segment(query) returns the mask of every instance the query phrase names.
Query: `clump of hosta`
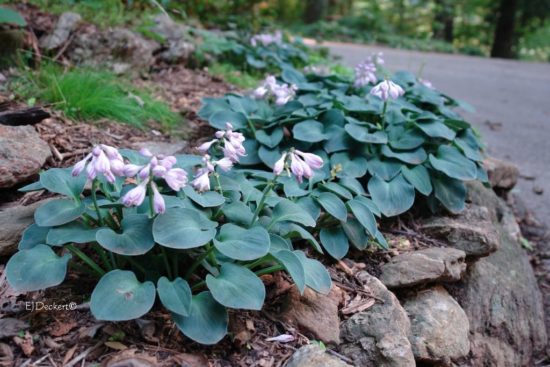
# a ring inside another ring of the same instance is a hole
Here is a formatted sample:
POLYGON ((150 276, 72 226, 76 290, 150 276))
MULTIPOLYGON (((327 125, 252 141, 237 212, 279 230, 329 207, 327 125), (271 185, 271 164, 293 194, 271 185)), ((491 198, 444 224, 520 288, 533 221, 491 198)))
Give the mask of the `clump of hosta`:
POLYGON ((293 239, 303 239, 322 251, 312 232, 320 214, 303 201, 284 196, 289 181, 300 182, 313 179, 315 172, 323 166, 322 158, 297 150, 290 150, 283 159, 281 172, 238 170, 235 165, 257 153, 245 149, 245 137, 229 124, 224 124, 224 128, 216 133, 216 138, 198 147, 199 155, 155 156, 145 148, 139 152, 100 145, 71 169, 51 169, 42 173, 39 182, 28 186, 24 190, 46 190, 61 195, 38 208, 35 213, 35 222, 23 233, 18 252, 7 262, 6 271, 8 283, 17 291, 33 291, 58 285, 64 280, 68 267, 91 273, 99 279, 91 295, 90 310, 98 320, 119 321, 143 317, 153 306, 157 298, 172 315, 172 319, 184 334, 195 341, 206 344, 216 343, 227 334, 228 319, 227 308, 257 310, 263 307, 266 291, 260 276, 277 271, 287 271, 301 293, 307 287, 326 294, 331 288, 331 278, 321 263, 307 257, 304 252, 293 247, 293 239), (286 168, 295 178, 281 174, 286 168))
POLYGON ((293 68, 285 68, 280 76, 272 77, 251 97, 232 94, 219 98, 206 98, 199 115, 215 127, 220 127, 220 117, 225 116, 247 138, 245 145, 249 151, 258 152, 248 156, 241 163, 251 169, 261 170, 285 167, 293 172, 303 172, 305 177, 310 173, 297 159, 299 151, 315 153, 326 163, 306 182, 284 181, 285 195, 296 198, 313 212, 324 211, 319 223, 319 238, 324 250, 337 259, 347 254, 349 243, 362 250, 370 242, 366 239, 375 239, 382 247, 386 244, 376 225, 375 217, 400 215, 410 209, 418 199, 425 201, 433 211, 444 209, 456 213, 463 210, 466 196, 466 181, 487 179, 482 163, 483 158, 482 145, 475 131, 453 108, 469 106, 436 90, 431 83, 407 72, 399 72, 391 75, 381 67, 383 60, 379 55, 369 58, 357 67, 355 79, 334 75, 303 74, 293 68), (272 98, 256 98, 264 95, 265 84, 295 85, 295 95, 283 104, 272 98))

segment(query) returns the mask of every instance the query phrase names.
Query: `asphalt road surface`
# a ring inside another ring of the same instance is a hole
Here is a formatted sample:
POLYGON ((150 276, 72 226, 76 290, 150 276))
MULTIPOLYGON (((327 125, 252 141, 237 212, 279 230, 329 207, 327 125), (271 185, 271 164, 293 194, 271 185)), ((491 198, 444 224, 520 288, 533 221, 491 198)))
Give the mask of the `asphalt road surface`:
POLYGON ((446 54, 420 52, 372 46, 326 42, 332 53, 341 57, 344 64, 352 67, 374 52, 383 51, 386 66, 390 71, 407 70, 417 74, 423 65, 422 78, 431 81, 436 88, 453 97, 467 102, 476 108, 476 113, 461 112, 465 118, 478 128, 487 146, 487 153, 494 157, 511 161, 519 167, 521 177, 515 189, 542 223, 550 226, 550 63, 535 63, 446 54), (542 188, 543 194, 534 193, 542 188))

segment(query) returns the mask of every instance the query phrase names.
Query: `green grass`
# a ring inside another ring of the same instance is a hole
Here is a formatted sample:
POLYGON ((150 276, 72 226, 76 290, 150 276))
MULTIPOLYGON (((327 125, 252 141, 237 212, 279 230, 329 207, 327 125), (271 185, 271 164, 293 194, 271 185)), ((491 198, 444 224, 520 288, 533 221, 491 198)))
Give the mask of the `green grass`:
POLYGON ((232 84, 240 88, 247 89, 253 88, 257 86, 261 82, 262 78, 239 70, 234 65, 226 63, 216 63, 209 66, 208 69, 209 73, 222 79, 228 83, 232 84))
POLYGON ((154 120, 168 128, 181 121, 181 117, 176 113, 171 111, 169 106, 163 102, 156 100, 149 94, 142 90, 138 90, 109 72, 99 71, 88 69, 72 69, 65 71, 54 64, 44 64, 39 71, 26 71, 17 82, 14 89, 24 99, 35 99, 41 102, 52 104, 53 108, 64 112, 69 118, 89 121, 104 118, 142 127, 147 121, 154 120))

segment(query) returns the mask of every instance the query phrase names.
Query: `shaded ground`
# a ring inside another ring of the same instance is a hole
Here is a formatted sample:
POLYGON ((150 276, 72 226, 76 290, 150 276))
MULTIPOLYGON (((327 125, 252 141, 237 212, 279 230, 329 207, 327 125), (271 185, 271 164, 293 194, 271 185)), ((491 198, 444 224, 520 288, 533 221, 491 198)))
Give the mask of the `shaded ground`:
POLYGON ((550 130, 550 64, 525 62, 435 53, 428 53, 393 49, 377 46, 369 46, 329 42, 325 42, 332 53, 341 57, 344 64, 353 67, 371 53, 382 51, 386 62, 385 66, 391 71, 408 70, 416 74, 422 69, 422 77, 431 81, 435 87, 455 98, 465 101, 475 107, 476 113, 463 112, 466 118, 478 128, 488 146, 487 151, 492 156, 514 162, 519 167, 521 177, 515 189, 542 222, 547 224, 550 220, 550 130))

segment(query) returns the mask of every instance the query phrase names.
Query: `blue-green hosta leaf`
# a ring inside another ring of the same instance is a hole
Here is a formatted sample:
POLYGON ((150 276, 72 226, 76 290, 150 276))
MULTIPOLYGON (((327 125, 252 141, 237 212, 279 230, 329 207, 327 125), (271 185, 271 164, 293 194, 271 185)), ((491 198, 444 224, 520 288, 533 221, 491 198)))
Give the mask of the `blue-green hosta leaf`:
POLYGON ((299 205, 287 199, 283 199, 273 208, 272 219, 275 223, 279 222, 288 221, 298 223, 310 227, 314 227, 316 223, 309 213, 299 205))
POLYGON ((254 165, 261 163, 260 157, 258 155, 259 146, 258 142, 254 139, 248 139, 244 141, 243 145, 246 151, 246 156, 240 157, 239 164, 247 166, 254 165))
POLYGON ((307 286, 320 293, 324 294, 328 294, 332 286, 332 283, 330 275, 326 269, 323 264, 316 260, 308 258, 301 250, 297 250, 293 252, 299 259, 302 263, 305 273, 305 282, 307 286))
POLYGON ((190 312, 191 306, 192 294, 191 289, 187 281, 179 277, 172 281, 165 277, 161 277, 157 283, 157 292, 161 301, 161 302, 166 309, 174 313, 184 316, 188 316, 190 312))
POLYGON ((216 301, 224 306, 237 309, 261 310, 264 302, 266 293, 264 284, 256 274, 244 266, 230 263, 224 263, 221 267, 219 275, 215 277, 209 274, 206 277, 206 283, 212 295, 216 301))
POLYGON ((339 179, 339 184, 340 184, 357 195, 366 195, 366 193, 364 189, 362 184, 356 179, 352 177, 344 176, 339 179))
POLYGON ((366 206, 375 216, 379 217, 382 215, 381 214, 380 210, 372 200, 364 196, 358 195, 353 199, 360 202, 366 206))
POLYGON ((153 224, 153 234, 155 242, 167 247, 179 249, 186 249, 198 247, 204 245, 212 240, 216 233, 217 223, 209 220, 206 216, 197 210, 184 208, 169 209, 163 214, 156 217, 153 224))
POLYGON ((203 193, 199 193, 194 190, 191 186, 187 186, 183 188, 185 195, 194 202, 202 207, 208 208, 211 207, 216 207, 221 205, 225 202, 225 198, 220 194, 214 191, 207 191, 203 193))
POLYGON ((366 249, 369 244, 369 238, 363 226, 357 219, 351 217, 347 222, 342 224, 342 227, 348 239, 357 249, 362 250, 366 249))
POLYGON ((214 244, 217 250, 226 256, 233 259, 246 261, 261 258, 269 252, 270 244, 270 239, 269 234, 262 226, 256 226, 249 229, 240 227, 231 223, 226 223, 221 227, 219 235, 214 240, 214 244))
POLYGON ((292 245, 290 241, 278 235, 271 233, 269 234, 270 238, 270 247, 269 252, 270 254, 274 254, 279 251, 284 250, 293 250, 292 245))
POLYGON ((367 127, 354 124, 346 124, 345 127, 346 132, 354 139, 360 142, 375 144, 386 144, 388 140, 387 134, 382 131, 377 131, 370 133, 367 127))
MULTIPOLYGON (((283 183, 283 189, 286 197, 301 197, 307 195, 309 191, 301 188, 301 186, 293 176, 280 176, 278 180, 279 182, 283 183)), ((302 186, 304 185, 306 184, 302 184, 302 186)))
POLYGON ((376 243, 379 247, 386 250, 389 249, 389 245, 383 235, 380 231, 377 231, 376 236, 375 234, 376 243))
POLYGON ((303 83, 307 81, 303 74, 293 68, 285 67, 282 72, 281 76, 283 80, 287 83, 292 84, 298 84, 303 83))
POLYGON ((217 129, 224 130, 226 129, 226 123, 230 122, 235 130, 244 129, 247 125, 247 118, 244 114, 240 112, 228 111, 217 111, 210 116, 208 120, 211 126, 217 129))
POLYGON ((301 198, 296 202, 296 203, 306 210, 315 221, 319 218, 321 211, 320 207, 319 206, 314 199, 310 196, 306 196, 301 198))
POLYGON ((407 130, 405 131, 394 139, 390 139, 389 143, 392 148, 397 149, 414 149, 420 147, 424 143, 425 139, 421 132, 415 128, 411 130, 407 130))
POLYGON ((283 128, 278 127, 269 133, 265 130, 257 130, 255 136, 258 141, 269 148, 273 148, 277 147, 283 138, 283 128))
POLYGON ((228 323, 228 316, 226 308, 215 301, 210 292, 205 291, 193 296, 189 316, 184 316, 176 314, 172 314, 173 320, 185 336, 199 343, 209 345, 215 344, 221 340, 227 333, 228 323))
POLYGON ((94 242, 96 239, 96 234, 100 228, 91 228, 80 222, 76 221, 60 226, 51 228, 47 235, 46 243, 55 246, 59 246, 68 243, 85 243, 94 242))
POLYGON ((251 210, 247 205, 240 201, 236 201, 232 203, 227 205, 222 206, 222 212, 229 222, 240 224, 248 226, 252 222, 253 214, 251 210))
POLYGON ((364 203, 357 199, 354 199, 347 202, 349 207, 356 218, 367 231, 372 236, 374 236, 377 230, 376 221, 374 216, 370 209, 364 203))
POLYGON ((99 320, 112 321, 124 321, 138 318, 146 314, 152 307, 155 301, 156 295, 154 283, 148 281, 141 284, 132 271, 126 271, 117 269, 109 272, 102 277, 91 294, 90 309, 95 318, 99 320))
POLYGON ((341 227, 334 227, 332 228, 322 228, 320 231, 320 241, 323 246, 323 248, 327 251, 329 255, 336 259, 340 259, 344 257, 347 253, 349 249, 349 243, 346 235, 344 231, 341 227))
POLYGON ((475 163, 464 156, 457 148, 449 146, 443 145, 439 147, 436 155, 430 154, 429 160, 433 168, 443 173, 452 178, 460 180, 475 180, 477 176, 477 167, 475 163))
POLYGON ((330 162, 332 167, 340 164, 341 170, 338 174, 338 177, 361 177, 365 175, 367 171, 367 160, 362 157, 352 157, 346 152, 341 152, 335 153, 330 157, 330 162))
POLYGON ((216 97, 216 98, 207 97, 202 99, 202 105, 197 115, 203 119, 208 120, 215 112, 222 111, 230 111, 231 107, 225 99, 226 98, 220 98, 216 97))
POLYGON ((329 135, 325 133, 323 124, 317 121, 313 120, 307 120, 296 124, 293 128, 293 136, 296 140, 313 143, 322 141, 328 139, 329 135))
POLYGON ((341 126, 343 127, 345 123, 345 117, 342 111, 338 109, 330 109, 322 114, 319 118, 319 121, 326 125, 336 125, 341 126))
POLYGON ((343 222, 347 221, 347 210, 345 205, 343 201, 334 194, 330 192, 322 192, 315 198, 319 203, 329 214, 343 222))
POLYGON ((446 177, 442 175, 440 176, 432 176, 432 182, 435 196, 443 205, 446 209, 453 213, 459 213, 465 208, 466 188, 462 181, 446 177))
POLYGON ((430 176, 428 170, 422 165, 418 165, 412 168, 408 168, 407 166, 403 166, 401 170, 403 175, 407 181, 413 185, 415 189, 424 195, 429 195, 432 191, 432 185, 430 180, 430 176))
POLYGON ((58 199, 56 200, 48 201, 37 209, 34 214, 35 222, 42 227, 50 227, 62 225, 73 221, 81 216, 85 211, 85 205, 82 203, 78 203, 70 199, 58 199))
POLYGON ((320 187, 329 191, 336 194, 345 199, 351 199, 352 195, 348 189, 347 189, 343 186, 337 183, 333 182, 328 182, 324 184, 319 185, 321 186, 320 187))
POLYGON ((22 235, 22 237, 19 243, 18 248, 20 250, 24 250, 32 248, 40 244, 45 244, 47 235, 51 227, 41 227, 34 223, 26 228, 22 235))
POLYGON ((373 176, 369 181, 368 188, 374 202, 385 216, 389 217, 398 215, 408 210, 413 205, 415 196, 415 191, 413 186, 405 180, 403 176, 400 174, 388 182, 383 180, 377 176, 373 176))
POLYGON ((266 165, 271 168, 273 168, 274 164, 281 158, 281 153, 278 147, 274 148, 275 149, 270 149, 263 145, 260 145, 259 149, 258 150, 258 155, 262 162, 266 165))
POLYGON ((40 181, 38 181, 24 186, 18 189, 19 192, 29 192, 43 190, 44 188, 40 181))
POLYGON ((58 285, 64 280, 68 262, 71 258, 71 254, 66 254, 61 257, 57 256, 50 246, 39 244, 27 250, 21 250, 11 257, 6 266, 6 273, 7 281, 14 290, 21 292, 27 292, 39 290, 58 285))
POLYGON ((471 129, 468 129, 458 135, 454 142, 463 152, 465 156, 472 160, 479 162, 483 161, 483 156, 480 149, 480 146, 476 137, 471 129))
POLYGON ((336 125, 330 125, 326 127, 326 134, 328 137, 324 143, 323 148, 327 153, 332 153, 334 152, 348 150, 351 145, 351 137, 347 133, 343 127, 336 125))
POLYGON ((395 177, 400 171, 403 164, 392 159, 381 160, 377 157, 368 161, 368 169, 369 173, 373 176, 377 176, 383 180, 388 181, 395 177))
POLYGON ((146 253, 154 247, 155 243, 152 232, 152 221, 146 214, 131 214, 124 216, 121 223, 122 232, 118 233, 109 228, 104 228, 99 230, 96 235, 96 240, 101 246, 110 251, 121 255, 134 256, 142 255, 146 253))
POLYGON ((286 237, 291 238, 298 237, 307 241, 315 248, 318 252, 323 253, 323 252, 321 247, 313 235, 308 231, 302 227, 298 225, 293 223, 288 222, 281 225, 281 234, 286 237))
POLYGON ((14 25, 22 27, 25 27, 27 24, 23 16, 18 12, 12 9, 5 7, 0 7, 0 25, 3 24, 7 24, 14 25))
POLYGON ((442 138, 448 140, 453 140, 457 134, 453 130, 446 126, 443 122, 436 120, 428 120, 424 122, 419 122, 415 125, 419 128, 428 136, 434 138, 442 138))
POLYGON ((394 151, 390 149, 387 145, 383 145, 381 151, 383 155, 390 158, 394 158, 406 163, 413 164, 417 165, 423 163, 427 158, 427 154, 425 150, 421 147, 414 150, 404 151, 394 151))
POLYGON ((57 193, 63 195, 74 198, 78 198, 83 190, 87 179, 86 174, 82 174, 76 177, 72 176, 70 168, 53 168, 40 173, 40 182, 43 187, 51 192, 57 193))
POLYGON ((284 267, 291 276, 293 280, 301 294, 303 294, 305 287, 305 272, 302 263, 298 257, 292 251, 286 250, 281 250, 272 254, 284 267))
POLYGON ((483 183, 488 183, 489 181, 488 175, 486 171, 482 165, 478 164, 477 167, 477 180, 478 180, 483 183))

